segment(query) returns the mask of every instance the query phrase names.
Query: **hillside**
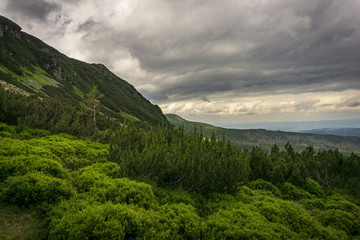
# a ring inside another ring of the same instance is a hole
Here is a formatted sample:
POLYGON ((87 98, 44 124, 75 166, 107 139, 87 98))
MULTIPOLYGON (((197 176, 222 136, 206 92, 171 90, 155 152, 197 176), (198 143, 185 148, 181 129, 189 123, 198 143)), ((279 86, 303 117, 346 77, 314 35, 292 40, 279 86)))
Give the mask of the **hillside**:
POLYGON ((101 112, 105 113, 113 118, 117 118, 122 120, 126 119, 133 122, 141 121, 150 123, 152 125, 161 124, 167 120, 158 106, 152 104, 146 99, 130 84, 114 74, 102 64, 89 64, 66 56, 35 37, 21 31, 21 27, 4 17, 0 16, 0 85, 7 89, 25 94, 38 94, 44 96, 56 97, 68 102, 77 104, 92 90, 93 86, 97 86, 97 90, 105 96, 101 99, 101 112))
POLYGON ((243 147, 250 148, 253 146, 258 146, 264 149, 269 150, 275 143, 279 146, 283 146, 288 142, 290 142, 297 152, 303 150, 309 145, 313 145, 315 149, 339 149, 339 151, 346 153, 354 152, 359 153, 360 151, 360 137, 349 137, 330 135, 308 134, 277 131, 269 131, 262 129, 251 129, 247 130, 235 129, 230 129, 213 126, 209 124, 188 121, 174 114, 165 114, 169 122, 178 127, 183 125, 186 131, 193 131, 196 127, 199 132, 200 128, 205 136, 209 138, 214 131, 215 136, 220 137, 224 136, 232 141, 235 145, 243 147))

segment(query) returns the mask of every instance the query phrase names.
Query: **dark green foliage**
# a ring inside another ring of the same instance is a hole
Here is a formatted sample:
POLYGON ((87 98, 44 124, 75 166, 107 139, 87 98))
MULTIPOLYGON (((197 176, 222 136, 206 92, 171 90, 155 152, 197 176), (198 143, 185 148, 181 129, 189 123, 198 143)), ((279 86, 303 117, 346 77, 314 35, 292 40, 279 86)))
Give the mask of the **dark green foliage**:
POLYGON ((128 126, 118 129, 112 142, 110 150, 110 160, 119 164, 122 176, 144 180, 154 181, 161 186, 167 186, 173 188, 182 188, 186 190, 204 193, 215 192, 234 192, 239 183, 250 180, 262 179, 278 186, 288 182, 284 187, 287 196, 291 199, 311 198, 291 187, 294 186, 302 186, 312 194, 319 196, 324 195, 322 187, 312 180, 319 181, 325 186, 340 187, 344 188, 353 194, 360 194, 360 181, 355 172, 360 172, 360 158, 355 154, 345 157, 336 150, 322 151, 317 152, 310 146, 300 153, 295 152, 290 143, 286 144, 285 149, 281 151, 275 144, 270 154, 257 147, 253 147, 251 151, 238 149, 223 138, 217 138, 213 135, 210 139, 195 131, 191 133, 185 133, 182 128, 171 130, 164 128, 153 129, 147 132, 133 127, 128 126))
POLYGON ((172 130, 164 128, 159 128, 146 132, 130 127, 125 127, 118 130, 115 136, 114 143, 110 149, 110 160, 119 163, 123 176, 132 178, 147 179, 154 181, 161 186, 168 186, 174 188, 182 187, 185 190, 207 193, 214 191, 223 192, 233 192, 237 183, 248 180, 249 170, 249 157, 247 152, 244 152, 232 145, 227 140, 214 138, 208 139, 204 139, 201 133, 185 133, 182 129, 172 130))

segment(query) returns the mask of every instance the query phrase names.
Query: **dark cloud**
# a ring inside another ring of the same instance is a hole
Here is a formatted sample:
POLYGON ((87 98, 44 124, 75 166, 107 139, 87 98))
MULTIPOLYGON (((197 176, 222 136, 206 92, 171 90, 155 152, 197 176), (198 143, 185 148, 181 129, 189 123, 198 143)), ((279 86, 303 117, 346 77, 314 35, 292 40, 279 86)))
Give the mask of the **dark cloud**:
POLYGON ((6 10, 18 14, 23 14, 27 16, 27 17, 34 18, 40 20, 45 20, 48 15, 52 12, 58 11, 61 10, 61 5, 56 3, 50 3, 44 0, 10 0, 7 5, 6 10))
POLYGON ((268 108, 279 113, 283 111, 306 111, 313 108, 313 111, 334 111, 332 107, 358 109, 357 101, 353 98, 360 89, 360 14, 360 0, 317 0, 227 1, 206 0, 202 1, 174 1, 158 0, 137 2, 130 0, 119 1, 115 0, 102 1, 88 0, 75 1, 65 0, 54 0, 50 3, 42 0, 30 1, 10 0, 8 6, 9 10, 21 12, 33 18, 45 19, 51 12, 61 10, 59 26, 54 30, 62 34, 54 34, 53 25, 48 26, 51 34, 47 35, 47 42, 55 42, 64 47, 66 53, 90 62, 102 62, 119 75, 131 83, 152 101, 158 104, 170 104, 175 102, 199 100, 204 103, 202 110, 208 109, 212 113, 220 111, 213 100, 218 95, 224 98, 223 102, 234 104, 228 114, 235 112, 256 114, 260 105, 264 114, 268 108), (270 99, 273 106, 250 104, 242 105, 234 99, 260 97, 278 95, 276 100, 270 99), (283 95, 287 95, 286 105, 278 103, 283 95), (307 101, 296 97, 308 94, 312 97, 307 101), (331 101, 331 93, 338 93, 336 103, 331 101), (352 95, 347 97, 341 95, 342 91, 352 95), (66 39, 66 44, 62 44, 58 38, 66 39), (300 103, 289 104, 293 100, 300 103))
MULTIPOLYGON (((122 46, 138 59, 142 68, 155 74, 166 74, 178 77, 179 81, 166 83, 166 79, 161 79, 162 83, 157 85, 157 91, 164 97, 156 100, 166 99, 170 96, 181 98, 198 94, 213 94, 224 91, 237 90, 239 94, 269 91, 321 91, 355 89, 360 89, 358 66, 360 55, 357 50, 360 46, 358 4, 352 1, 327 1, 305 1, 300 4, 296 1, 272 1, 259 6, 255 5, 251 6, 239 5, 234 2, 227 3, 205 2, 187 9, 189 3, 183 4, 177 3, 175 9, 168 5, 171 16, 167 20, 169 24, 151 27, 152 22, 144 23, 149 29, 139 29, 137 25, 126 32, 115 32, 116 41, 108 47, 122 46)), ((143 90, 151 95, 149 91, 143 90)))
POLYGON ((348 105, 348 107, 354 108, 360 106, 360 102, 359 101, 355 101, 357 102, 354 102, 348 105))
POLYGON ((78 25, 77 31, 80 32, 86 32, 91 31, 91 30, 96 24, 96 22, 94 21, 92 17, 89 18, 89 19, 82 23, 78 25))

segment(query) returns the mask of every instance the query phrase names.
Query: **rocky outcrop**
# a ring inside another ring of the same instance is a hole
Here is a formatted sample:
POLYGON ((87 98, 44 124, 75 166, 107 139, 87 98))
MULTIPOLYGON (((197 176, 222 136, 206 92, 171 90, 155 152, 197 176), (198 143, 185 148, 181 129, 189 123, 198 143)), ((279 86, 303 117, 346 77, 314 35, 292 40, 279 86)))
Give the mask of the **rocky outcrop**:
POLYGON ((27 96, 31 95, 27 92, 22 89, 19 88, 15 86, 14 85, 1 80, 0 81, 0 88, 1 86, 4 90, 13 92, 27 96))
POLYGON ((1 38, 5 37, 6 33, 9 33, 12 37, 17 39, 21 39, 22 36, 21 31, 21 27, 16 24, 10 20, 2 16, 0 16, 0 38, 1 38))

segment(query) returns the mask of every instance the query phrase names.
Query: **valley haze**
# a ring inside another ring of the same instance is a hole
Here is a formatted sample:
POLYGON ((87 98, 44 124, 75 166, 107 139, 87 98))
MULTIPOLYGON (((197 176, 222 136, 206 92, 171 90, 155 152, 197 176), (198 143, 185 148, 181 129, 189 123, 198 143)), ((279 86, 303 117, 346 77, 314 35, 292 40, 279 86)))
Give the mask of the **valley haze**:
POLYGON ((174 113, 191 120, 220 124, 231 123, 335 120, 360 118, 360 70, 358 66, 360 59, 360 26, 360 0, 322 0, 226 1, 174 1, 156 0, 152 1, 114 0, 103 1, 91 0, 68 1, 52 0, 3 0, 0 5, 0 13, 22 26, 24 31, 38 37, 68 56, 88 62, 103 63, 113 72, 130 83, 152 102, 160 106, 164 113, 174 113))

